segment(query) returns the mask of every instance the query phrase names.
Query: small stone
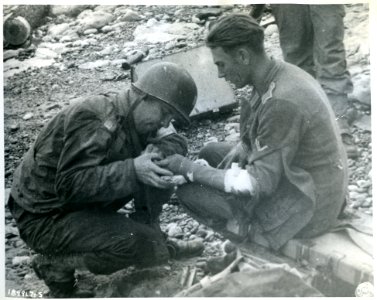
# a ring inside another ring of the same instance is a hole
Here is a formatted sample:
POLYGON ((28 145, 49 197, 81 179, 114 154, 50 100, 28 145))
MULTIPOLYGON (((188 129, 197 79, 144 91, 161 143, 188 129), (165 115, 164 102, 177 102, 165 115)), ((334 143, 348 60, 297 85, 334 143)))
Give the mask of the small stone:
POLYGON ((203 21, 198 18, 199 17, 193 16, 191 20, 193 23, 198 24, 202 24, 202 23, 206 21, 204 19, 203 21))
POLYGON ((22 240, 21 240, 19 240, 15 242, 15 246, 16 248, 20 248, 26 245, 25 244, 22 240))
POLYGON ((18 124, 11 124, 9 127, 12 132, 13 130, 13 132, 18 130, 20 127, 20 125, 18 124))
POLYGON ((223 248, 225 253, 230 253, 237 249, 237 247, 233 243, 228 240, 224 242, 222 246, 223 248))
POLYGON ((6 226, 5 229, 5 237, 8 239, 12 237, 16 237, 19 236, 19 232, 17 228, 18 227, 6 226))
MULTIPOLYGON (((98 31, 96 28, 91 28, 86 30, 82 33, 85 35, 95 34, 99 32, 98 31)), ((102 30, 103 32, 103 27, 102 30)), ((107 27, 106 25, 105 27, 107 27)))
POLYGON ((32 113, 27 113, 23 116, 23 120, 29 120, 34 117, 34 114, 32 113))
POLYGON ((203 144, 203 146, 205 146, 211 143, 216 143, 218 142, 218 138, 216 137, 209 137, 203 144))
POLYGON ((16 266, 24 264, 30 264, 31 259, 30 256, 17 256, 12 259, 12 265, 15 266, 16 266))
POLYGON ((24 277, 25 280, 33 280, 37 279, 35 274, 33 273, 27 273, 24 277))
POLYGON ((167 233, 169 237, 174 237, 176 238, 181 237, 183 236, 183 232, 181 228, 178 224, 174 223, 170 224, 169 224, 167 228, 167 233))
POLYGON ((48 111, 56 109, 60 109, 62 107, 58 104, 56 103, 54 104, 48 105, 45 109, 45 111, 48 111))
POLYGON ((230 142, 238 142, 239 140, 239 133, 234 132, 234 133, 231 134, 226 137, 225 136, 225 141, 230 142))
POLYGON ((80 37, 76 34, 69 34, 71 35, 66 35, 59 39, 61 40, 58 40, 62 43, 65 43, 74 41, 78 39, 80 37))
POLYGON ((208 232, 205 230, 200 228, 200 225, 196 233, 196 235, 202 238, 205 238, 207 236, 208 232))
POLYGON ((219 8, 206 8, 208 9, 204 9, 196 15, 197 18, 201 20, 206 19, 210 17, 217 17, 221 15, 223 11, 219 8))
POLYGON ((239 132, 240 130, 240 124, 238 123, 229 123, 225 125, 224 129, 225 131, 229 131, 233 129, 236 131, 234 132, 239 132))
POLYGON ((240 115, 234 115, 236 116, 229 117, 227 120, 228 123, 232 123, 239 122, 240 120, 240 115))
POLYGON ((13 215, 8 211, 6 211, 5 214, 5 219, 8 220, 12 220, 13 219, 13 215))
POLYGON ((96 54, 100 55, 98 56, 104 56, 109 55, 113 53, 116 53, 117 52, 113 46, 108 46, 96 54))
POLYGON ((179 49, 186 47, 187 45, 188 44, 184 42, 180 42, 176 44, 176 48, 181 48, 179 49))
POLYGON ((348 188, 349 192, 354 192, 358 190, 358 186, 354 185, 349 185, 348 188))
POLYGON ((206 237, 205 236, 204 241, 211 242, 214 240, 215 236, 214 237, 214 232, 212 231, 208 231, 206 237))
POLYGON ((172 41, 170 42, 168 42, 165 47, 165 50, 170 50, 176 47, 176 42, 172 41))
POLYGON ((114 30, 114 27, 109 25, 107 25, 105 26, 100 30, 104 33, 108 33, 114 30))
POLYGON ((176 16, 180 15, 184 10, 183 9, 179 9, 175 11, 174 14, 176 16))
POLYGON ((92 69, 104 67, 109 65, 110 63, 110 61, 108 60, 96 60, 98 61, 90 62, 89 62, 82 64, 78 66, 79 69, 83 69, 92 70, 92 69))
POLYGON ((369 181, 363 180, 359 180, 355 183, 361 188, 369 188, 367 187, 371 186, 372 183, 369 181))
POLYGON ((121 16, 121 21, 129 22, 133 22, 142 20, 142 17, 137 13, 131 10, 127 10, 126 14, 122 17, 121 16))

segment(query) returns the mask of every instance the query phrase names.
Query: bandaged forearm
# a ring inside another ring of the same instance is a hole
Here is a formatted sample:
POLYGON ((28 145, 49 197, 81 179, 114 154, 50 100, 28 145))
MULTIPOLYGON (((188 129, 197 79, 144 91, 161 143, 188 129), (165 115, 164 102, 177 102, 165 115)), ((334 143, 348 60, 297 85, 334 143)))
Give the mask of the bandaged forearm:
POLYGON ((248 172, 247 170, 238 168, 230 168, 232 169, 227 169, 225 174, 224 181, 224 188, 225 192, 236 194, 249 195, 254 195, 254 190, 253 181, 251 176, 248 172))
POLYGON ((181 168, 181 173, 188 181, 200 183, 229 193, 240 195, 252 195, 254 192, 251 176, 247 171, 239 168, 223 170, 207 166, 203 166, 192 162, 188 160, 183 160, 181 168))

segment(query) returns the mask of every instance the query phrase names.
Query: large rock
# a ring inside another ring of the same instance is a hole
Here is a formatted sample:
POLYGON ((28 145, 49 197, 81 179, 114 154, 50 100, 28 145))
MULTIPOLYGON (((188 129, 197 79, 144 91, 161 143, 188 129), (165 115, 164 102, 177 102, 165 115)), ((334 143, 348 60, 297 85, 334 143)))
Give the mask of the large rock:
POLYGON ((119 52, 119 49, 115 46, 110 45, 110 46, 105 47, 105 48, 97 53, 100 57, 108 55, 119 52))
POLYGON ((55 63, 55 59, 43 59, 35 57, 22 61, 18 60, 13 58, 6 61, 3 65, 4 71, 3 73, 4 79, 7 79, 15 74, 19 73, 30 68, 37 68, 46 67, 51 65, 55 63))
POLYGON ((122 21, 129 22, 133 22, 138 21, 144 19, 139 14, 133 11, 128 9, 129 10, 126 10, 124 15, 119 19, 122 21))
POLYGON ((107 66, 110 64, 110 60, 96 60, 98 61, 84 63, 84 64, 79 65, 78 68, 81 69, 93 70, 93 69, 102 67, 107 66))
POLYGON ((5 50, 3 53, 3 61, 6 61, 7 60, 18 56, 20 51, 22 50, 18 49, 16 50, 5 50))
POLYGON ((87 38, 89 39, 78 40, 72 43, 72 46, 75 47, 79 47, 84 48, 89 46, 90 45, 94 45, 98 44, 98 41, 94 38, 87 38))
POLYGON ((148 42, 153 44, 158 43, 163 43, 172 41, 186 37, 192 35, 193 31, 197 30, 201 27, 199 25, 192 23, 185 23, 181 22, 175 23, 170 23, 160 22, 155 19, 151 19, 145 24, 139 25, 135 30, 133 34, 135 38, 135 41, 139 41, 148 42))
POLYGON ((98 11, 110 13, 112 14, 118 6, 119 5, 99 5, 94 8, 94 11, 98 11))
POLYGON ((89 7, 91 6, 87 5, 52 5, 51 8, 51 14, 55 16, 64 15, 71 17, 75 17, 77 16, 83 11, 89 7))
POLYGON ((38 47, 35 53, 35 57, 37 58, 46 59, 53 59, 58 57, 58 54, 54 51, 50 49, 46 48, 44 48, 38 47))
POLYGON ((62 53, 66 48, 66 44, 62 43, 54 43, 44 42, 40 44, 39 43, 38 49, 41 48, 46 48, 51 50, 58 54, 62 53))
POLYGON ((352 77, 352 79, 354 86, 353 93, 352 91, 351 97, 356 99, 361 102, 368 105, 371 105, 371 100, 370 79, 370 74, 360 73, 352 77))
POLYGON ((82 30, 93 28, 99 29, 107 25, 114 20, 114 16, 112 14, 102 11, 95 11, 90 13, 86 13, 83 18, 79 19, 79 23, 81 26, 82 30))
POLYGON ((15 266, 26 264, 30 264, 31 258, 28 256, 17 256, 12 259, 12 265, 15 266))
POLYGON ((202 20, 211 17, 215 17, 220 16, 223 12, 224 11, 220 8, 206 8, 201 11, 196 15, 198 19, 202 20))
POLYGON ((71 42, 75 41, 79 39, 79 36, 77 32, 75 31, 70 31, 68 32, 59 39, 60 42, 63 43, 71 42))
POLYGON ((59 37, 63 36, 66 31, 70 28, 70 25, 67 23, 64 23, 56 25, 51 25, 48 29, 47 34, 50 35, 55 38, 55 37, 59 37))

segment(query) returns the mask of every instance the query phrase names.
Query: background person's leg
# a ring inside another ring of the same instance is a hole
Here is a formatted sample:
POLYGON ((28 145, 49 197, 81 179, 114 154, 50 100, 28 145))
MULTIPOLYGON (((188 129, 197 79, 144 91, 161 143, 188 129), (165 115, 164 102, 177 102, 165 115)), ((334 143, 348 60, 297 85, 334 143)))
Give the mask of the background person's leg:
POLYGON ((343 5, 310 5, 310 14, 313 25, 314 37, 314 54, 317 73, 317 79, 325 91, 336 116, 342 137, 343 143, 349 157, 357 157, 357 148, 354 144, 352 136, 350 126, 353 116, 348 110, 348 94, 352 92, 353 86, 350 74, 347 69, 346 56, 344 44, 344 26, 343 19, 345 15, 345 10, 343 5))
MULTIPOLYGON (((344 26, 343 19, 345 15, 345 10, 343 5, 310 5, 310 17, 312 21, 314 34, 314 55, 317 72, 317 78, 323 88, 327 94, 346 95, 352 92, 353 86, 350 75, 347 69, 346 56, 344 44, 344 26)), ((334 111, 338 108, 334 106, 334 111)))
POLYGON ((279 30, 279 35, 280 45, 282 49, 284 60, 297 66, 306 71, 314 77, 315 77, 315 66, 313 56, 313 30, 309 10, 309 5, 293 4, 277 4, 273 5, 270 5, 279 30))

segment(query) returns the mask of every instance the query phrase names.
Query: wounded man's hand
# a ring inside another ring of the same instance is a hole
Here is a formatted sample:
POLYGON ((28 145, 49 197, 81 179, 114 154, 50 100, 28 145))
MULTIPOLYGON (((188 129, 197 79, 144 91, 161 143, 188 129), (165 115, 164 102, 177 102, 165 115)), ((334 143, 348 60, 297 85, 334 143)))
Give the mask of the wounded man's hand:
POLYGON ((160 155, 156 153, 145 153, 134 159, 134 164, 135 170, 138 180, 147 185, 163 189, 167 189, 171 187, 171 185, 160 177, 162 176, 172 176, 173 174, 172 172, 161 167, 157 165, 154 161, 160 159, 160 155))

